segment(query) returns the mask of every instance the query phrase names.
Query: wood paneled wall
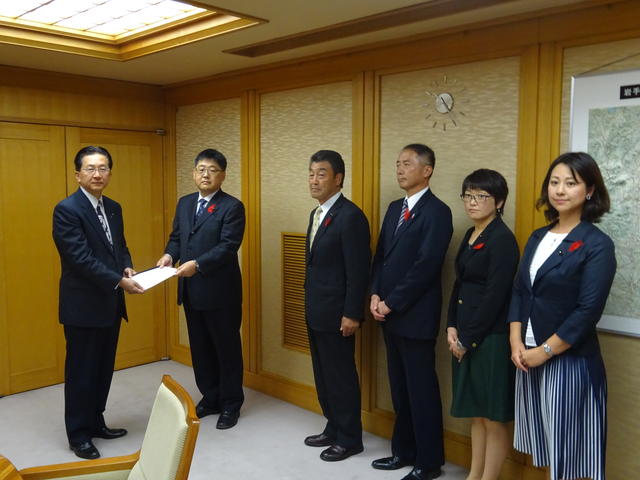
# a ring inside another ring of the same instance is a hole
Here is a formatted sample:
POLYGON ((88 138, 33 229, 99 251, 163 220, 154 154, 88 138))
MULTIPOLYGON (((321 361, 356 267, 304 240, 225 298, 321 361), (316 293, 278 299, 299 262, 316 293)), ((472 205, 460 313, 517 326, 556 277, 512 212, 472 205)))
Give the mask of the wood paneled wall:
MULTIPOLYGON (((166 139, 152 132, 165 128, 165 105, 162 88, 111 80, 0 66, 0 178, 0 224, 0 361, 0 395, 60 382, 63 378, 64 340, 57 316, 59 263, 51 235, 51 215, 54 204, 78 188, 73 173, 72 160, 79 147, 88 143, 105 145, 114 152, 116 178, 109 191, 123 204, 129 241, 138 268, 157 259, 164 245, 164 198, 175 199, 175 189, 165 188, 162 179, 163 145, 166 139), (145 222, 143 227, 135 229, 134 224, 145 222), (150 215, 149 205, 157 206, 150 215)), ((131 309, 138 321, 124 327, 119 348, 117 366, 124 367, 156 360, 167 354, 165 293, 161 288, 142 298, 129 300, 131 309)))
MULTIPOLYGON (((243 270, 246 292, 243 331, 247 385, 307 408, 318 410, 313 390, 288 378, 262 375, 259 368, 260 350, 261 323, 260 274, 261 265, 259 161, 260 141, 259 97, 262 93, 347 80, 353 84, 352 198, 368 214, 374 235, 380 227, 380 77, 384 74, 507 57, 518 57, 520 65, 519 118, 517 126, 507 125, 503 128, 516 128, 518 133, 517 168, 516 235, 522 247, 533 228, 544 224, 543 216, 535 210, 535 202, 541 181, 548 165, 560 150, 560 113, 562 94, 562 60, 565 47, 640 37, 640 12, 637 2, 626 0, 594 0, 537 14, 467 26, 390 43, 236 72, 168 87, 166 92, 168 104, 183 105, 235 97, 242 99, 243 200, 247 206, 248 216, 247 234, 243 246, 243 270)), ((364 425, 371 432, 390 436, 393 415, 375 407, 371 401, 376 392, 372 391, 375 361, 375 330, 367 324, 360 334, 364 425)), ((527 457, 513 453, 503 469, 503 478, 542 479, 545 472, 532 467, 527 457)), ((447 459, 466 465, 470 460, 469 437, 446 431, 447 459)), ((639 340, 629 339, 623 342, 630 355, 638 353, 639 340)), ((610 451, 609 464, 630 462, 610 451)), ((625 412, 611 412, 623 416, 625 412)))

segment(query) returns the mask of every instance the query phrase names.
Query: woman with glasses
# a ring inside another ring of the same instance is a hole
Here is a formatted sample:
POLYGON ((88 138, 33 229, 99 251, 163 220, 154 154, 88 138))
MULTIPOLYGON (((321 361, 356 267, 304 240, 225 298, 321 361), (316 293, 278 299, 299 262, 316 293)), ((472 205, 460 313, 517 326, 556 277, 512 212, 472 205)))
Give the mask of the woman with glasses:
POLYGON ((468 480, 497 480, 511 443, 507 423, 513 420, 513 387, 514 369, 509 360, 510 352, 506 319, 513 280, 520 254, 514 235, 501 219, 508 193, 507 183, 503 176, 494 170, 481 169, 475 171, 463 180, 461 197, 465 211, 474 224, 466 233, 459 248, 455 263, 456 278, 449 303, 447 337, 452 356, 453 395, 451 416, 471 418, 472 462, 468 480))
POLYGON ((545 218, 550 224, 533 232, 527 243, 515 282, 509 314, 512 361, 517 366, 514 445, 516 449, 532 455, 535 466, 550 465, 550 479, 605 479, 606 413, 606 376, 595 327, 601 317, 616 270, 614 245, 611 239, 594 225, 610 208, 609 196, 600 171, 594 159, 586 153, 570 152, 562 155, 552 162, 545 177, 537 207, 545 207, 545 218))

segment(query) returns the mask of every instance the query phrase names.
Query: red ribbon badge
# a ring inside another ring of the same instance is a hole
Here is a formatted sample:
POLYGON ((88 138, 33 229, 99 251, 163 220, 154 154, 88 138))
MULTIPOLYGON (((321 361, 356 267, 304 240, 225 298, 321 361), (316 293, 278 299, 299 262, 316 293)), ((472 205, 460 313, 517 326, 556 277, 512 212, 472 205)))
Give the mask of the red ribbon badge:
POLYGON ((472 247, 474 250, 478 250, 482 249, 485 245, 485 243, 480 243, 472 247))
POLYGON ((324 223, 324 227, 326 227, 331 223, 332 219, 332 218, 333 217, 329 216, 325 219, 324 223))
POLYGON ((570 246, 568 250, 570 252, 572 252, 580 248, 584 243, 581 241, 574 241, 570 246))
POLYGON ((216 205, 217 204, 213 204, 209 206, 207 210, 209 213, 213 213, 214 209, 215 211, 216 205))

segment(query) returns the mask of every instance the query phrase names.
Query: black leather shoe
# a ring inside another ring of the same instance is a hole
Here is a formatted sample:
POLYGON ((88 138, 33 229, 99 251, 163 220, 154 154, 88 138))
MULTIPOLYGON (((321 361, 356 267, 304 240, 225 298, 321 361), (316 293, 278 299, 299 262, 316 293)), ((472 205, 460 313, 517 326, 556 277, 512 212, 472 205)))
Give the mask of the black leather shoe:
POLYGON ((331 446, 335 440, 324 433, 321 433, 316 435, 312 435, 305 438, 304 443, 305 445, 313 447, 322 447, 331 446))
POLYGON ((124 436, 127 434, 127 430, 122 428, 118 428, 112 429, 105 426, 100 428, 94 432, 93 436, 94 438, 111 439, 119 438, 124 436))
POLYGON ((336 444, 335 444, 321 452, 320 457, 322 460, 330 462, 339 461, 343 460, 353 455, 361 453, 363 451, 363 447, 346 448, 336 444))
POLYGON ((437 478, 441 476, 442 471, 440 467, 437 467, 431 470, 427 470, 419 468, 414 468, 410 473, 405 476, 402 480, 432 480, 437 478))
POLYGON ((390 457, 386 457, 374 460, 371 465, 374 469, 387 470, 396 470, 412 464, 403 461, 400 457, 394 455, 390 457))
POLYGON ((216 414, 220 413, 220 408, 216 407, 217 408, 211 408, 204 405, 198 404, 196 407, 196 414, 199 418, 203 418, 209 415, 216 414))
POLYGON ((69 445, 70 448, 75 454, 77 456, 84 459, 96 459, 100 457, 100 453, 90 440, 76 445, 72 444, 69 445))
POLYGON ((228 429, 236 425, 240 414, 238 410, 234 411, 228 410, 224 410, 220 415, 217 422, 216 429, 228 429))

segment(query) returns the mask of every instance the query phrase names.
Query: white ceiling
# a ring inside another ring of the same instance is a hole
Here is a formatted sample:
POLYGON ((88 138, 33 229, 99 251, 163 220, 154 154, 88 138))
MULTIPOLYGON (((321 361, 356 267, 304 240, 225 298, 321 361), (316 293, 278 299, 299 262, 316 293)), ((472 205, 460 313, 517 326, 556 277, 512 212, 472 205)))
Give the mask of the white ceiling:
POLYGON ((222 52, 227 50, 324 27, 416 4, 418 0, 198 0, 199 3, 265 19, 267 23, 124 62, 99 59, 20 46, 0 44, 0 64, 152 84, 165 85, 250 67, 384 41, 517 14, 581 2, 583 0, 515 0, 499 5, 381 30, 253 58, 248 58, 222 52))

